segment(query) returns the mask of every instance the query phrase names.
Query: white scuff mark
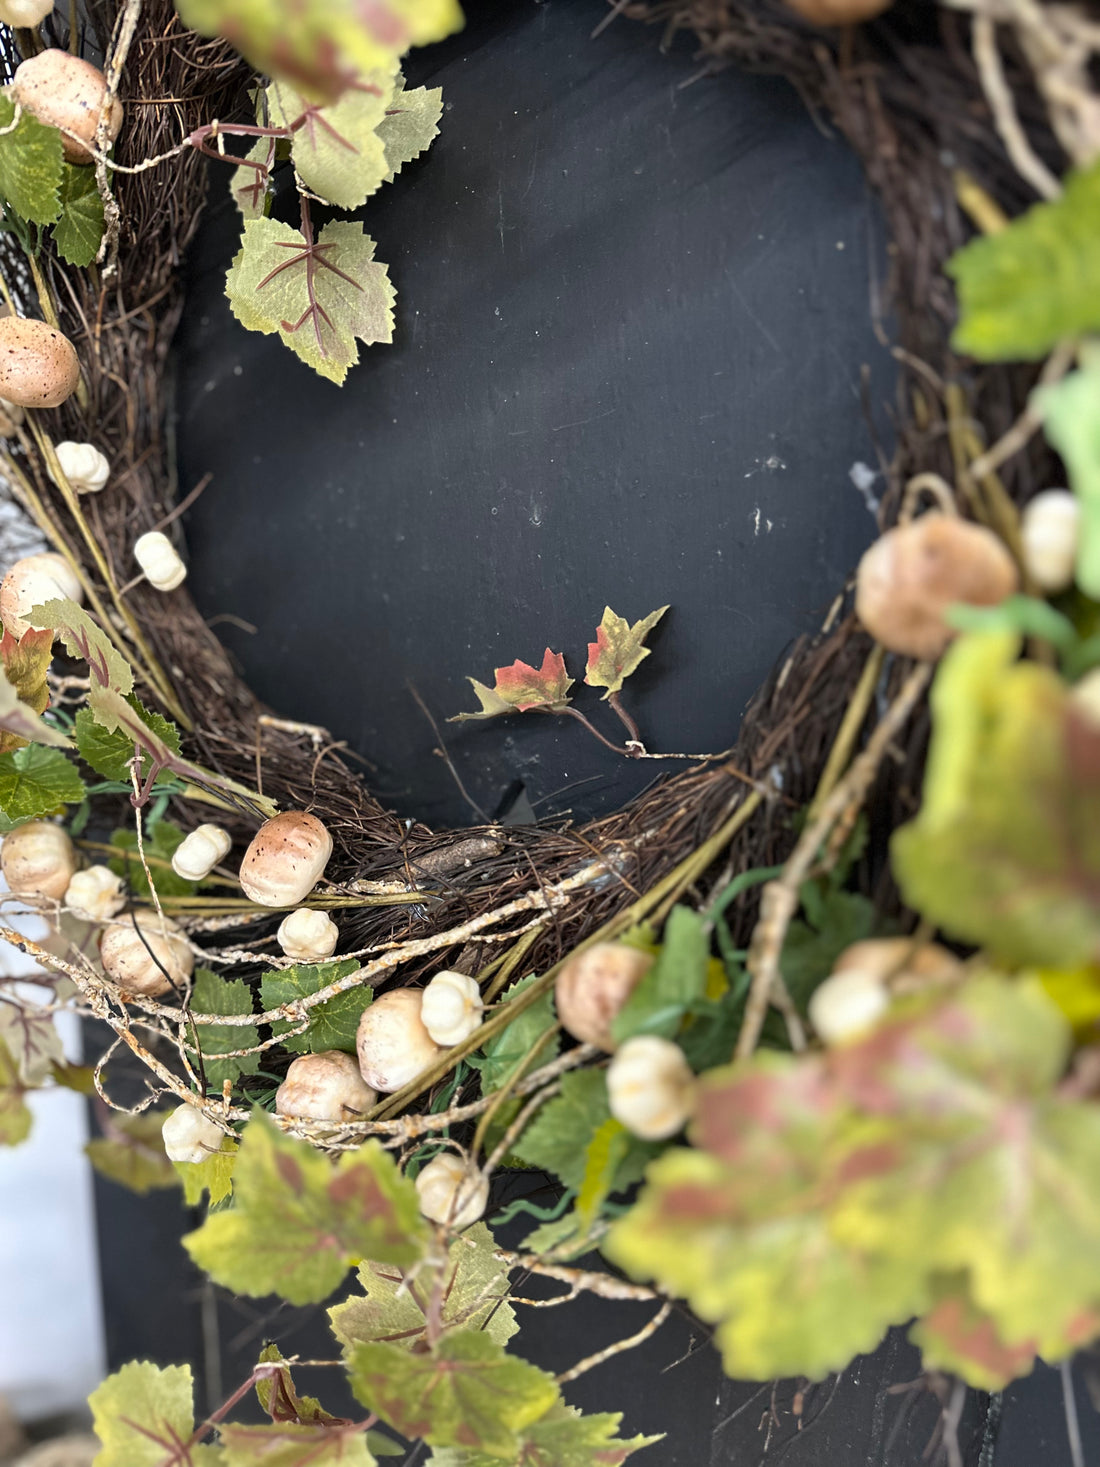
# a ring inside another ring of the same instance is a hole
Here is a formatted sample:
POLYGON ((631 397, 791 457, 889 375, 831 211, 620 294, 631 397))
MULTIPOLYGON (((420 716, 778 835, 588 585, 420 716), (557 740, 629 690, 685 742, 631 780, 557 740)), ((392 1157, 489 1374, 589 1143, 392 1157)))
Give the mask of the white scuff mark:
POLYGON ((849 470, 849 477, 854 486, 864 499, 865 505, 869 513, 875 517, 880 507, 880 502, 878 498, 873 492, 873 486, 880 476, 878 472, 862 461, 855 461, 849 470))
POLYGON ((761 525, 763 524, 765 534, 770 533, 774 526, 772 521, 768 518, 763 516, 761 508, 759 505, 755 507, 753 515, 754 531, 754 536, 759 537, 761 530, 761 525))
POLYGON ((747 479, 765 471, 772 473, 787 469, 787 463, 774 453, 764 459, 757 458, 753 461, 755 466, 743 475, 747 479))

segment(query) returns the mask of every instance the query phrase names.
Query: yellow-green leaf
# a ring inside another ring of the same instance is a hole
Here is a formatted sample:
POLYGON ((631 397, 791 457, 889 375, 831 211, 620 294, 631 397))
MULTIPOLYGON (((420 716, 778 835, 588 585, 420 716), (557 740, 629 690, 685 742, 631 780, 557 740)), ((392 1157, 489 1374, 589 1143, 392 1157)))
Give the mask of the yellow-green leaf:
POLYGON ((332 205, 347 209, 357 208, 386 181, 387 165, 385 145, 376 132, 385 115, 394 87, 393 67, 358 76, 336 102, 328 106, 318 106, 285 83, 273 83, 268 90, 272 125, 295 130, 290 150, 295 169, 309 188, 332 205))
POLYGON ((607 689, 603 696, 605 700, 621 690, 624 682, 650 653, 650 649, 644 645, 646 637, 669 609, 667 604, 632 625, 607 606, 596 634, 596 641, 588 645, 589 656, 585 677, 586 684, 607 689))
MULTIPOLYGON (((19 216, 36 224, 45 225, 52 223, 59 215, 63 160, 62 136, 57 129, 43 124, 25 108, 17 127, 0 138, 0 194, 19 216)), ((0 128, 10 127, 15 117, 15 104, 0 92, 0 128)))

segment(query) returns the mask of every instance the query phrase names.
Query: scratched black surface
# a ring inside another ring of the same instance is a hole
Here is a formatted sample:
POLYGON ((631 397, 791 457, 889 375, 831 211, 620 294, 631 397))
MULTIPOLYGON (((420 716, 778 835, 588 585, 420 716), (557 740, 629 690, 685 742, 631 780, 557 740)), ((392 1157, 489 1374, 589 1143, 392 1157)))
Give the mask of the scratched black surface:
MULTIPOLYGON (((870 320, 872 208, 855 160, 815 128, 785 83, 731 75, 694 82, 690 50, 662 56, 655 31, 623 23, 589 38, 603 10, 595 0, 474 0, 465 34, 412 58, 411 79, 443 86, 447 110, 434 148, 360 211, 399 290, 395 344, 370 350, 342 390, 317 378, 272 338, 247 334, 232 318, 220 291, 240 228, 222 179, 191 265, 191 303, 178 346, 180 475, 186 487, 210 470, 216 479, 187 519, 192 588, 207 615, 242 617, 257 633, 218 623, 256 690, 284 714, 322 723, 380 766, 374 786, 401 811, 439 823, 471 819, 408 689, 411 681, 439 720, 474 704, 465 674, 491 681, 494 665, 562 648, 576 677, 605 602, 633 619, 666 602, 674 606, 628 696, 654 751, 718 750, 731 744, 743 706, 792 635, 818 621, 873 529, 848 469, 875 458, 857 393, 863 363, 890 381, 870 320)), ((474 798, 491 813, 517 776, 540 814, 568 806, 582 814, 617 807, 660 767, 630 764, 603 750, 578 726, 537 716, 449 728, 451 754, 474 798)), ((608 732, 619 726, 586 694, 608 732)))

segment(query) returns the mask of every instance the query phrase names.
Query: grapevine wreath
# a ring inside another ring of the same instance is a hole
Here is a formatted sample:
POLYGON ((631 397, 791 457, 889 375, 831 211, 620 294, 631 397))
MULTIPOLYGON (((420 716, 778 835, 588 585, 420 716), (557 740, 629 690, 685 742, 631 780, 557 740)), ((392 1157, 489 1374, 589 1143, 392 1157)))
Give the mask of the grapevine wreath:
MULTIPOLYGON (((0 800, 5 909, 46 918, 47 938, 0 933, 41 965, 30 987, 0 978, 0 1141, 27 1136, 27 1091, 58 1083, 93 1093, 103 1119, 95 1164, 139 1189, 177 1182, 208 1211, 185 1245, 212 1280, 238 1293, 330 1306, 331 1331, 361 1417, 332 1416, 272 1346, 225 1405, 196 1422, 189 1367, 128 1363, 92 1395, 101 1464, 365 1462, 417 1438, 438 1465, 617 1463, 651 1445, 569 1405, 569 1381, 659 1329, 673 1307, 694 1312, 735 1378, 824 1377, 906 1321, 944 1404, 940 1446, 953 1464, 965 1386, 994 1392, 1044 1360, 1067 1363, 1100 1334, 1100 358, 1100 98, 1095 89, 1100 26, 1084 6, 1021 0, 616 1, 603 21, 693 33, 706 72, 729 64, 782 74, 860 156, 889 222, 892 347, 899 375, 880 535, 816 636, 796 643, 750 708, 733 751, 700 760, 594 824, 433 831, 388 814, 325 732, 259 706, 187 596, 166 417, 166 357, 183 307, 180 266, 214 168, 241 207, 241 246, 226 281, 233 312, 337 382, 393 330, 393 288, 362 225, 345 217, 432 143, 441 96, 401 81, 400 56, 461 24, 454 0, 73 0, 0 0, 5 91, 0 100, 2 472, 8 495, 48 543, 12 566, 0 590, 0 800), (647 1303, 643 1328, 554 1378, 514 1353, 516 1283, 534 1273, 577 1293, 647 1303), (493 1239, 493 1175, 521 1165, 556 1178, 555 1198, 513 1252, 493 1239), (62 1007, 89 1017, 108 1041, 89 1067, 66 1063, 52 1021, 62 1007), (297 189, 295 225, 270 212, 276 173, 297 189), (265 1424, 233 1419, 254 1387, 265 1424)), ((475 686, 479 717, 578 716, 564 659, 550 650, 538 668, 518 661, 475 686)), ((622 691, 662 613, 632 624, 607 609, 584 672, 623 724, 622 753, 647 754, 622 691)))

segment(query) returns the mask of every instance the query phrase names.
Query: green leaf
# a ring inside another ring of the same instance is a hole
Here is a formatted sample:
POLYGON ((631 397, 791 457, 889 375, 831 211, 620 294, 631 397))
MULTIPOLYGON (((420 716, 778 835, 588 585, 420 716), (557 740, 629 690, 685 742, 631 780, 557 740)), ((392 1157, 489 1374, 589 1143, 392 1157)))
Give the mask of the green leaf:
POLYGON ((626 678, 632 675, 652 650, 644 645, 646 637, 670 608, 665 605, 632 625, 606 606, 594 643, 589 644, 585 681, 589 686, 605 688, 604 701, 620 691, 626 678))
MULTIPOLYGON (((508 1290, 508 1269, 493 1257, 496 1245, 488 1227, 479 1221, 455 1240, 441 1266, 428 1261, 415 1275, 417 1297, 428 1298, 438 1286, 443 1296, 442 1325, 445 1330, 460 1327, 481 1330, 503 1347, 518 1329, 513 1308, 504 1299, 508 1290)), ((366 1261, 359 1269, 358 1280, 365 1295, 354 1295, 328 1311, 333 1332, 344 1347, 371 1342, 392 1343, 408 1350, 423 1348, 426 1320, 400 1269, 366 1261)))
MULTIPOLYGON (((136 745, 130 733, 121 728, 108 731, 98 723, 90 709, 82 708, 77 712, 75 720, 75 738, 78 751, 86 763, 105 779, 130 783, 131 777, 127 762, 134 758, 136 745)), ((143 738, 143 747, 147 750, 149 742, 165 745, 175 754, 180 754, 180 735, 177 727, 159 714, 145 708, 132 693, 127 699, 137 719, 148 732, 148 743, 143 738)), ((153 768, 147 751, 142 756, 140 774, 143 784, 153 768)), ((161 771, 155 783, 173 779, 171 771, 161 771)))
MULTIPOLYGON (((37 689, 31 682, 27 663, 29 657, 23 656, 17 663, 13 656, 10 660, 12 668, 10 677, 6 666, 0 666, 0 743, 0 749, 11 751, 26 741, 61 748, 69 747, 69 741, 62 732, 44 721, 40 714, 45 705, 37 695, 37 689)), ((29 639, 39 637, 39 633, 30 631, 18 645, 21 650, 29 639)), ((9 633, 4 633, 0 649, 13 641, 9 633)), ((43 682, 49 659, 47 655, 42 671, 43 682)))
MULTIPOLYGON (((313 1053, 333 1050, 355 1052, 358 1023, 362 1013, 372 1000, 373 991, 368 984, 343 992, 310 1010, 309 1028, 305 1032, 286 1038, 284 1047, 294 1053, 313 1053)), ((302 965, 266 973, 261 977, 261 999, 266 1012, 305 997, 358 970, 361 966, 356 959, 342 959, 316 966, 302 965)), ((289 1021, 276 1021, 272 1027, 273 1034, 285 1034, 298 1025, 289 1021)))
POLYGON ((352 1263, 361 1258, 407 1266, 419 1259, 425 1234, 414 1185, 400 1175, 391 1156, 373 1139, 333 1164, 307 1144, 281 1135, 262 1112, 257 1112, 244 1131, 234 1175, 235 1206, 212 1215, 183 1241, 195 1262, 219 1283, 236 1292, 256 1296, 276 1293, 294 1305, 321 1301, 337 1286, 352 1263))
POLYGON ((805 884, 802 895, 804 906, 811 891, 815 893, 816 904, 812 921, 795 920, 790 925, 781 956, 781 973, 796 1004, 803 1010, 814 990, 832 971, 836 960, 847 947, 870 936, 875 926, 876 915, 873 903, 859 894, 834 889, 827 884, 814 882, 805 884))
POLYGON ((584 1175, 576 1200, 577 1222, 582 1231, 587 1232, 599 1216, 602 1207, 612 1192, 616 1175, 630 1145, 630 1136, 621 1122, 611 1117, 598 1127, 586 1151, 584 1175))
POLYGON ((705 994, 707 988, 710 939, 703 916, 687 907, 677 905, 669 915, 656 961, 646 972, 613 1021, 612 1034, 618 1044, 637 1034, 655 1034, 669 1039, 676 1035, 686 1009, 705 994))
MULTIPOLYGON (((254 1074, 258 1070, 261 1056, 257 1054, 221 1059, 216 1058, 230 1051, 249 1048, 259 1044, 259 1035, 255 1026, 221 1026, 199 1023, 195 1028, 203 1059, 203 1065, 208 1092, 220 1096, 224 1080, 234 1081, 242 1074, 254 1074)), ((245 1015, 253 1012, 252 990, 242 981, 224 979, 209 969, 200 967, 195 972, 189 1007, 193 1013, 232 1015, 245 1015)))
POLYGON ((438 133, 443 107, 441 89, 417 88, 406 90, 403 76, 399 75, 384 118, 378 126, 377 133, 384 145, 386 169, 385 182, 391 182, 404 165, 424 153, 438 133))
POLYGON ((299 1396, 289 1366, 277 1345, 270 1343, 261 1350, 258 1364, 265 1365, 275 1364, 284 1367, 260 1376, 256 1382, 256 1394, 262 1409, 275 1422, 317 1423, 330 1425, 347 1423, 325 1411, 316 1398, 299 1396))
MULTIPOLYGON (((44 125, 25 108, 14 132, 0 138, 0 194, 17 214, 32 223, 47 225, 57 219, 61 206, 59 192, 62 180, 63 144, 61 133, 54 127, 44 125)), ((15 115, 15 104, 0 92, 0 127, 10 127, 15 115)))
POLYGON ((64 1065, 65 1057, 52 1012, 22 995, 16 995, 13 1002, 0 1002, 0 1042, 5 1043, 15 1063, 20 1081, 28 1087, 40 1086, 54 1075, 56 1068, 64 1065))
POLYGON ((17 1063, 4 1040, 0 1036, 0 1145, 14 1146, 25 1140, 31 1131, 32 1115, 24 1100, 26 1087, 20 1079, 17 1063))
POLYGON ((210 1206, 215 1207, 231 1195, 233 1174, 238 1145, 226 1136, 219 1151, 196 1163, 173 1163, 177 1175, 182 1183, 185 1203, 189 1206, 196 1206, 201 1203, 204 1192, 208 1193, 210 1206))
MULTIPOLYGON (((617 1436, 621 1420, 620 1412, 584 1416, 576 1409, 559 1400, 544 1416, 523 1431, 520 1452, 513 1460, 524 1467, 619 1467, 635 1452, 664 1438, 639 1436, 625 1441, 617 1436)), ((478 1451, 459 1447, 436 1450, 430 1459, 427 1467, 500 1467, 499 1459, 478 1451)))
POLYGON ((535 1367, 505 1353, 502 1347, 484 1333, 470 1330, 445 1334, 431 1353, 411 1353, 394 1344, 370 1343, 354 1345, 348 1352, 348 1375, 356 1397, 406 1438, 423 1437, 430 1445, 475 1447, 495 1457, 514 1461, 520 1445, 519 1433, 545 1413, 559 1395, 553 1378, 535 1367))
MULTIPOLYGON (((169 865, 172 855, 185 838, 185 833, 170 821, 160 820, 145 832, 144 840, 145 856, 158 858, 158 864, 150 866, 157 891, 162 897, 194 895, 199 885, 177 875, 169 865)), ((149 884, 139 857, 136 832, 132 827, 114 831, 110 837, 110 844, 124 854, 108 860, 109 868, 117 874, 127 878, 135 895, 142 899, 150 896, 149 884)))
POLYGON ((463 26, 462 14, 456 0, 378 0, 366 7, 361 0, 177 0, 177 8, 186 26, 208 36, 218 35, 229 41, 260 72, 293 82, 311 95, 330 100, 344 92, 350 75, 392 65, 410 48, 440 40, 463 26))
POLYGON ((84 268, 94 262, 99 249, 104 229, 103 203, 98 191, 94 169, 65 162, 63 168, 60 199, 62 216, 54 227, 53 236, 59 253, 68 264, 84 268))
MULTIPOLYGON (((190 1366, 159 1367, 149 1362, 130 1362, 106 1379, 89 1397, 94 1429, 102 1445, 94 1467, 158 1467, 178 1453, 180 1443, 189 1441, 194 1431, 193 1384, 190 1366)), ((220 1454, 212 1447, 190 1447, 189 1458, 194 1467, 217 1463, 220 1454)))
POLYGON ((71 760, 60 749, 31 744, 0 756, 0 809, 12 820, 34 818, 52 813, 62 804, 81 802, 85 793, 85 786, 71 760))
POLYGON ((375 1460, 368 1450, 361 1426, 355 1423, 335 1425, 316 1423, 273 1422, 261 1425, 228 1424, 220 1428, 220 1440, 224 1453, 224 1467, 375 1467, 375 1460))
POLYGON ((133 690, 134 680, 132 669, 104 630, 76 603, 67 599, 55 599, 31 609, 23 618, 32 626, 49 629, 57 633, 69 655, 88 664, 92 688, 110 687, 124 697, 133 690))
POLYGON ((1020 640, 1010 634, 974 633, 958 639, 940 665, 931 695, 933 731, 920 814, 894 834, 891 845, 893 871, 906 902, 953 937, 987 947, 994 956, 1010 964, 1070 968, 1100 957, 1100 910, 1095 899, 1100 870, 1100 732, 1076 710, 1063 683, 1052 670, 1034 663, 1016 663, 1020 640))
MULTIPOLYGON (((1001 1339, 992 1320, 975 1306, 967 1291, 965 1276, 937 1289, 937 1302, 910 1330, 910 1339, 921 1349, 923 1368, 958 1375, 976 1389, 992 1392, 1002 1390, 1014 1380, 1028 1374, 1032 1368, 1036 1352, 1034 1340, 1010 1347, 1001 1339)), ((1100 1323, 1100 1317, 1086 1314, 1081 1321, 1084 1331, 1082 1340, 1093 1338, 1100 1323)))
POLYGON ((394 87, 393 68, 376 70, 356 78, 338 100, 328 107, 318 107, 285 83, 274 82, 268 90, 273 125, 295 130, 290 152, 295 167, 306 186, 335 207, 356 209, 383 184, 387 171, 386 149, 376 130, 384 118, 394 87))
POLYGON ((1100 329, 1100 259, 1094 245, 1100 229, 1100 164, 1067 174, 1063 194, 1055 201, 1038 204, 999 233, 975 239, 949 259, 945 270, 956 281, 961 318, 951 341, 955 349, 986 361, 1039 360, 1062 339, 1100 329))
MULTIPOLYGON (((543 1106, 515 1144, 514 1151, 528 1164, 557 1175, 568 1190, 579 1191, 585 1182, 589 1151, 597 1132, 610 1117, 605 1074, 599 1068, 569 1072, 562 1077, 560 1095, 543 1106)), ((632 1138, 629 1147, 615 1170, 612 1191, 621 1191, 639 1179, 647 1163, 659 1148, 632 1138)))
MULTIPOLYGON (((0 636, 0 661, 5 679, 21 704, 25 705, 31 715, 41 715, 49 705, 50 698, 47 674, 52 658, 52 634, 31 628, 19 640, 6 630, 0 636)), ((15 733, 4 730, 0 722, 0 755, 22 746, 26 741, 15 733)), ((30 716, 25 712, 16 710, 16 716, 22 720, 30 716)))
POLYGON ((359 358, 356 338, 368 345, 392 341, 394 292, 385 265, 373 260, 375 245, 359 224, 338 220, 325 225, 317 244, 310 244, 300 232, 266 217, 245 223, 241 248, 227 273, 226 292, 234 315, 248 329, 267 334, 278 333, 285 344, 320 374, 339 384, 359 358))
MULTIPOLYGON (((538 1046, 537 1065, 549 1063, 560 1051, 560 1036, 556 1031, 550 1039, 543 1038, 558 1027, 551 993, 548 989, 540 998, 488 1041, 479 1054, 470 1056, 469 1064, 480 1071, 482 1093, 487 1094, 499 1088, 513 1072, 518 1064, 538 1046)), ((537 976, 533 974, 509 986, 503 998, 508 1001, 534 982, 537 976)))
POLYGON ((256 167, 243 163, 236 167, 231 175, 230 186, 231 195, 246 222, 266 216, 269 208, 271 173, 276 160, 277 144, 276 139, 261 137, 243 157, 260 166, 256 167))
POLYGON ((1056 1091, 1071 1047, 1068 1026, 1036 986, 980 975, 959 991, 901 1002, 873 1034, 820 1056, 763 1055, 704 1077, 692 1136, 699 1150, 670 1149, 653 1164, 636 1208, 615 1224, 604 1250, 614 1263, 686 1297, 702 1318, 715 1322, 727 1372, 742 1379, 797 1374, 819 1377, 873 1346, 887 1326, 927 1310, 935 1323, 946 1277, 966 1277, 970 1297, 1006 1349, 1060 1359, 1100 1326, 1100 1105, 1061 1098, 1056 1091))
POLYGON ((563 655, 546 648, 541 668, 536 668, 517 659, 515 663, 495 669, 495 686, 491 689, 472 678, 468 678, 481 704, 479 712, 458 714, 446 720, 451 723, 485 719, 510 713, 541 709, 553 712, 562 712, 570 703, 568 691, 574 682, 567 674, 563 655))
POLYGON ((104 1136, 89 1140, 84 1149, 97 1173, 142 1196, 153 1190, 175 1186, 178 1179, 165 1151, 161 1128, 165 1117, 165 1112, 142 1112, 135 1116, 111 1114, 104 1123, 104 1136))
POLYGON ((1053 386, 1041 389, 1033 395, 1034 403, 1043 416, 1046 437, 1062 457, 1073 489, 1081 505, 1076 571, 1077 584, 1084 593, 1095 600, 1100 598, 1100 355, 1094 349, 1083 360, 1083 367, 1053 386))

